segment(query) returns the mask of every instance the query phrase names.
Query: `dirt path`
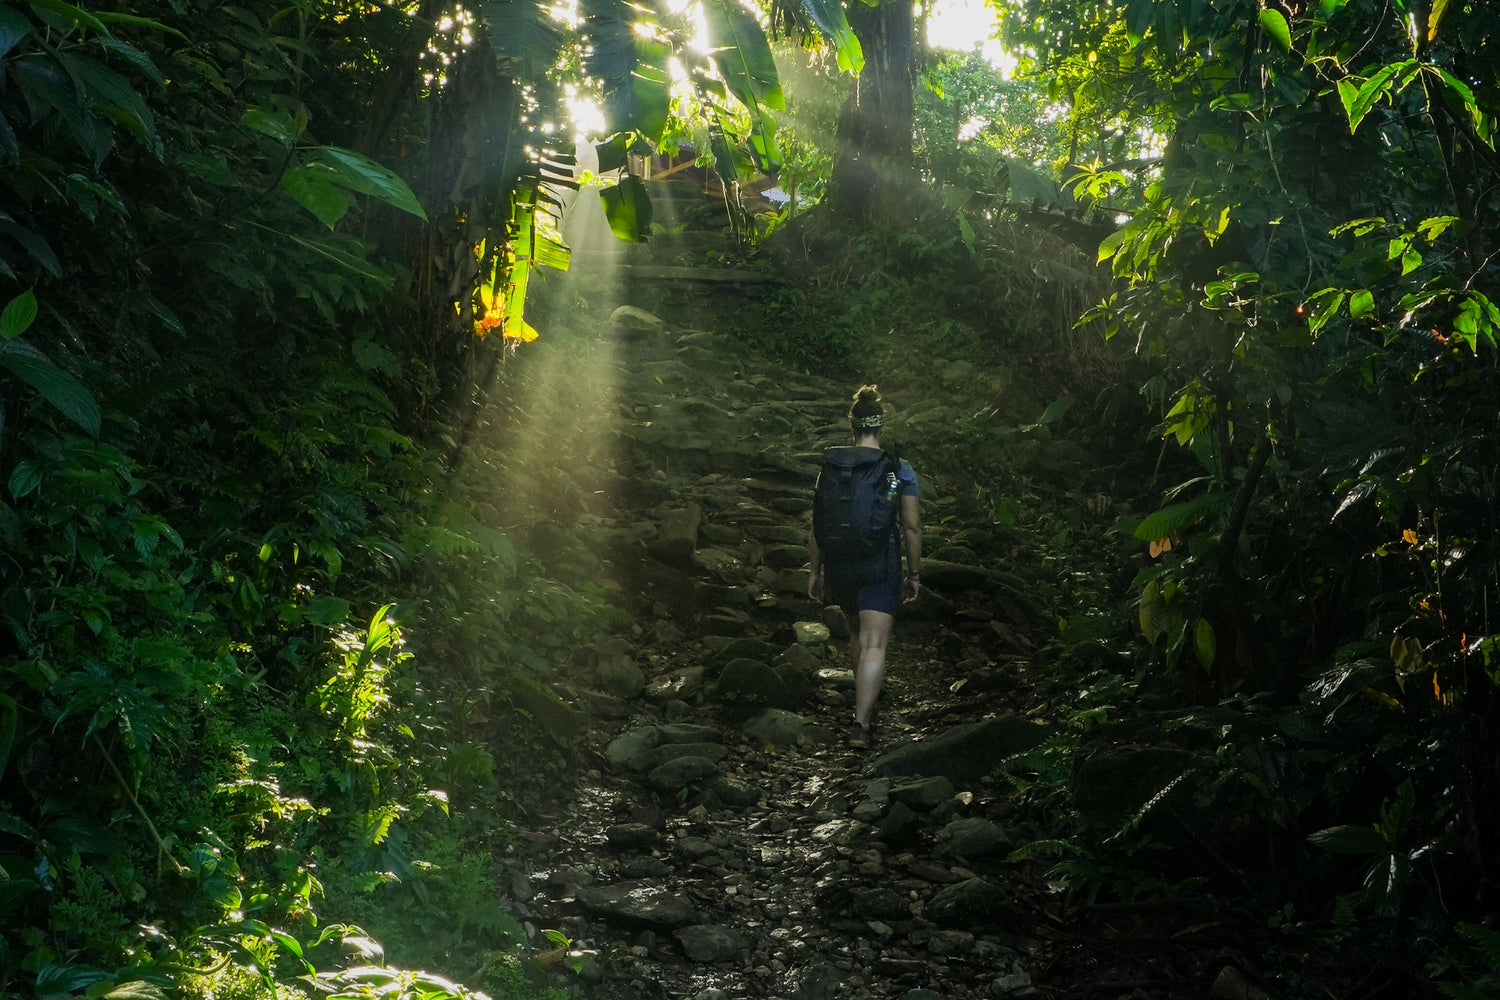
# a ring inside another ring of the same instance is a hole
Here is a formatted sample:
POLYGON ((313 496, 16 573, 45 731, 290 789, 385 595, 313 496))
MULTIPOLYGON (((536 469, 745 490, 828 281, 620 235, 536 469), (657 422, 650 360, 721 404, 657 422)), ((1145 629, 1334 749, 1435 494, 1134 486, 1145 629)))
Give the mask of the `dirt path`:
MULTIPOLYGON (((509 479, 516 490, 561 493, 556 469, 598 471, 583 501, 559 504, 554 527, 605 539, 611 597, 634 615, 634 628, 592 655, 563 691, 595 720, 580 748, 582 786, 526 832, 527 853, 513 879, 512 908, 536 928, 558 928, 595 959, 584 973, 589 997, 782 997, 809 1000, 838 997, 1031 997, 1058 948, 1047 888, 1031 868, 1006 861, 1019 836, 1008 820, 1009 786, 991 774, 994 765, 1044 739, 1046 728, 1023 717, 1031 702, 1025 676, 1029 635, 1046 624, 1015 619, 1021 600, 984 567, 943 559, 943 530, 931 529, 924 575, 930 594, 898 621, 873 748, 851 747, 852 687, 841 620, 804 597, 809 492, 822 448, 842 441, 849 386, 779 370, 717 333, 682 328, 626 306, 602 316, 603 344, 539 344, 508 420, 536 419, 524 438, 551 459, 509 479)), ((911 441, 914 402, 894 398, 894 432, 911 441)), ((936 477, 928 477, 926 503, 936 500, 936 477)))

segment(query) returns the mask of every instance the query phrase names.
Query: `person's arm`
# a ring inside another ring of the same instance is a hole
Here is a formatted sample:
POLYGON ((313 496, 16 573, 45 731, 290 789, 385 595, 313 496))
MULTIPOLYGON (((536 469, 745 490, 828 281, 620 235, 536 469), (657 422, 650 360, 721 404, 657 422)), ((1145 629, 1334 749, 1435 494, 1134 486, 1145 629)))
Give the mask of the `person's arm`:
POLYGON ((920 574, 922 543, 922 532, 918 496, 911 494, 903 494, 901 498, 901 517, 904 548, 906 555, 906 573, 903 583, 903 593, 913 599, 919 596, 921 589, 921 578, 920 574))
POLYGON ((824 583, 822 573, 823 559, 814 534, 810 530, 808 540, 809 560, 808 597, 817 600, 821 600, 824 583))

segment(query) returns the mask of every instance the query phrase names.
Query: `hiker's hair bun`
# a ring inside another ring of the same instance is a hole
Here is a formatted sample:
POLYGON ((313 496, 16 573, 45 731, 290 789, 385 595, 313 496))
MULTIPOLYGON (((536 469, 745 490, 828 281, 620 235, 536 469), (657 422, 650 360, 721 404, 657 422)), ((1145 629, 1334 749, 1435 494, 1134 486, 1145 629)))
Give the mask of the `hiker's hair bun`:
MULTIPOLYGON (((883 416, 882 398, 876 385, 872 384, 860 386, 853 398, 853 403, 849 412, 849 418, 851 422, 862 421, 868 418, 883 416)), ((878 427, 879 423, 865 426, 878 427)))

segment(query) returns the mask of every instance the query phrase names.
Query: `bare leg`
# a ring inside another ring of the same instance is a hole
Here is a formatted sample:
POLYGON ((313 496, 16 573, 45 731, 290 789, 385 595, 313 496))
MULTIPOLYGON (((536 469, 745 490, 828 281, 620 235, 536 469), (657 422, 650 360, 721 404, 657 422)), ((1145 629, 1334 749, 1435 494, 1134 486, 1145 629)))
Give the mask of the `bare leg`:
POLYGON ((854 643, 857 653, 854 666, 856 695, 855 720, 862 727, 869 726, 885 675, 885 662, 887 641, 893 624, 893 617, 888 613, 861 609, 858 615, 858 626, 854 643))

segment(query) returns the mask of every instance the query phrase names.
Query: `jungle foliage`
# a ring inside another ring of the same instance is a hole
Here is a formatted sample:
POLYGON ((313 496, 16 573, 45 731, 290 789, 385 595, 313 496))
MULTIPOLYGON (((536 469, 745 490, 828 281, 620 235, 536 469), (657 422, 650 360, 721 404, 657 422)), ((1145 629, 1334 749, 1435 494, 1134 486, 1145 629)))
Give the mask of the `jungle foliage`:
MULTIPOLYGON (((620 621, 589 572, 596 545, 536 548, 491 506, 508 461, 475 438, 475 404, 531 330, 523 314, 537 269, 567 264, 556 221, 571 175, 570 99, 602 102, 601 167, 626 166, 604 197, 617 234, 643 238, 651 212, 630 157, 688 137, 726 179, 779 168, 817 195, 849 148, 796 128, 800 107, 837 124, 852 75, 876 58, 868 18, 822 0, 777 4, 765 22, 736 2, 704 4, 713 52, 693 50, 690 18, 665 9, 590 0, 566 23, 534 3, 357 5, 330 0, 149 0, 93 6, 35 0, 0 6, 0 863, 0 992, 53 996, 268 996, 287 988, 355 996, 464 995, 464 986, 383 964, 432 965, 494 955, 462 975, 502 996, 531 990, 510 956, 524 932, 486 901, 515 797, 565 766, 555 744, 519 723, 514 697, 620 621), (806 104, 773 60, 768 34, 803 40, 828 57, 806 104)), ((999 11, 1025 77, 1003 82, 966 57, 889 61, 891 74, 912 73, 909 201, 853 235, 815 215, 792 234, 821 254, 814 284, 780 303, 822 338, 770 345, 811 366, 847 366, 874 321, 910 323, 993 395, 967 422, 933 431, 933 452, 974 468, 973 501, 1003 539, 1026 528, 1069 610, 1052 651, 1056 684, 1073 698, 1067 735, 1010 774, 1058 828, 1049 851, 1075 887, 1124 896, 1212 870, 1276 936, 1284 996, 1309 988, 1304 955, 1324 947, 1446 977, 1451 995, 1478 995, 1492 974, 1500 829, 1500 637, 1488 614, 1499 580, 1496 287, 1500 14, 1484 1, 1013 0, 999 11), (1101 748, 1170 739, 1187 751, 1135 807, 1107 822, 1063 804, 1101 748), (1094 465, 1087 490, 1048 488, 1046 478, 1094 465), (1063 558, 1112 549, 1119 558, 1084 575, 1063 558), (1208 818, 1184 837, 1177 794, 1208 818)), ((878 341, 879 363, 900 370, 899 344, 878 341)))
MULTIPOLYGON (((1118 136, 1108 151, 1073 156, 1063 175, 1070 192, 1119 220, 1097 250, 1116 287, 1089 317, 1135 349, 1137 379, 1162 446, 1136 473, 1115 478, 1116 495, 1133 479, 1143 502, 1118 525, 1134 574, 1136 650, 1129 676, 1141 708, 1183 706, 1158 724, 1083 729, 1084 757, 1135 739, 1197 746, 1114 835, 1143 852, 1197 841, 1201 866, 1252 887, 1257 911, 1297 913, 1274 924, 1366 953, 1369 969, 1442 967, 1463 949, 1423 946, 1424 933, 1450 942, 1453 923, 1492 918, 1497 902, 1494 860, 1500 837, 1496 648, 1491 610, 1500 569, 1496 515, 1496 205, 1500 168, 1495 129, 1500 100, 1494 5, 1467 2, 1077 3, 1021 0, 1000 10, 1006 40, 1023 55, 1022 72, 1049 83, 1075 134, 1118 136), (1255 817, 1254 829, 1224 830, 1208 816, 1240 809, 1255 817), (1199 744, 1189 734, 1211 717, 1223 727, 1199 744), (1185 801, 1208 811, 1181 829, 1185 801)), ((1092 627, 1062 641, 1077 669, 1104 664, 1092 627)), ((1289 970, 1279 988, 1306 988, 1289 970)))
MULTIPOLYGON (((490 904, 515 800, 564 766, 558 745, 522 719, 506 692, 548 673, 621 619, 581 573, 564 580, 496 524, 493 453, 463 445, 474 383, 503 361, 500 338, 477 339, 462 311, 476 300, 486 233, 507 233, 516 186, 503 190, 501 153, 476 149, 458 177, 427 150, 456 141, 486 100, 519 96, 489 48, 481 96, 462 89, 461 36, 479 25, 431 3, 403 9, 334 3, 143 3, 106 8, 43 2, 0 5, 0 530, 0 993, 48 996, 466 996, 464 987, 401 967, 444 967, 501 996, 537 996, 515 963, 523 929, 490 904)), ((524 179, 548 168, 524 157, 508 169, 524 179)))

